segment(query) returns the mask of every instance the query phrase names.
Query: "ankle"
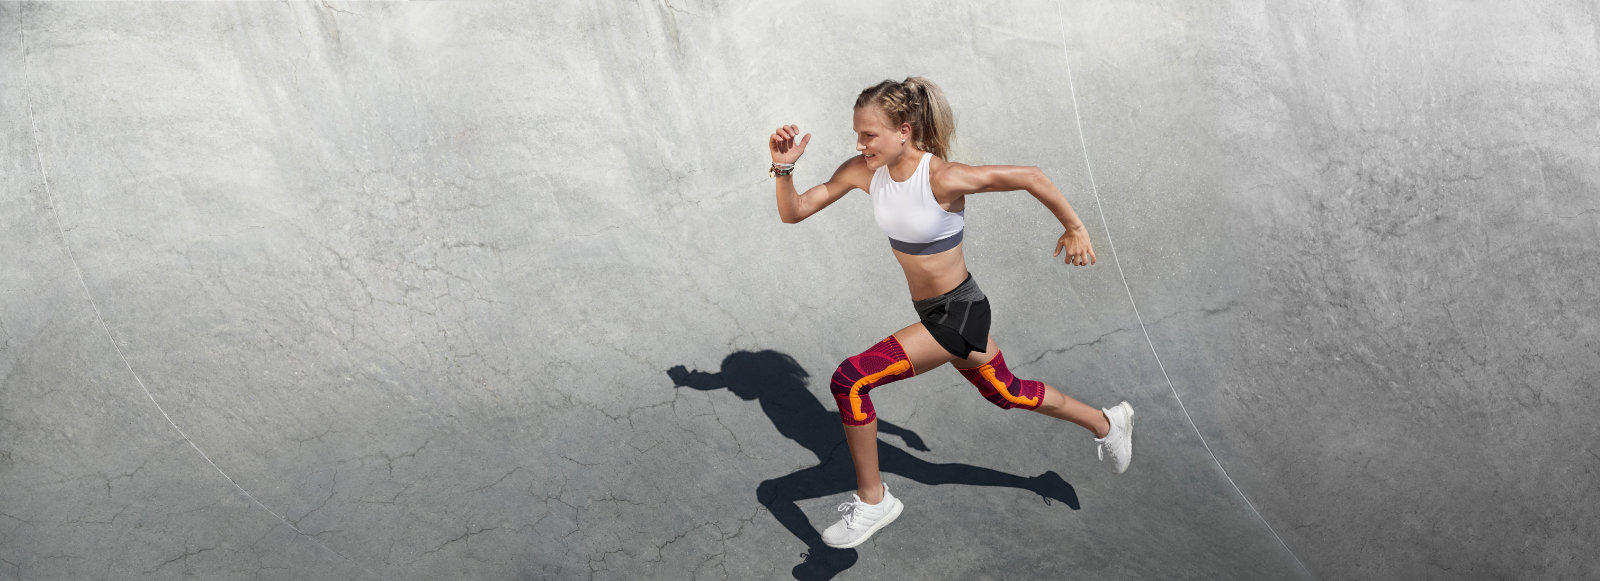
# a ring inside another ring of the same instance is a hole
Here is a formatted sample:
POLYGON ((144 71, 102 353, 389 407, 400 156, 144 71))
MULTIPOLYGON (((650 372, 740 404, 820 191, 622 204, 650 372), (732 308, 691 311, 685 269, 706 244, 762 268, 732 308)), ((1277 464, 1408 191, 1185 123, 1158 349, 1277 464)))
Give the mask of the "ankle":
POLYGON ((868 491, 858 490, 857 495, 863 502, 872 505, 876 505, 882 503, 884 499, 884 488, 881 484, 868 491))

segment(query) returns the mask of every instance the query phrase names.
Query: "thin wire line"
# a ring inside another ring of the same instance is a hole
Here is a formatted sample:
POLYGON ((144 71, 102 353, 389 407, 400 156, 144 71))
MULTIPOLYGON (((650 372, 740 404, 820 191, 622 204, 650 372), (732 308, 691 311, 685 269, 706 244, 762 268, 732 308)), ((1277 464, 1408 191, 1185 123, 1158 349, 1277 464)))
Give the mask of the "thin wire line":
POLYGON ((1057 5, 1059 28, 1074 116, 1086 171, 1114 262, 1145 339, 1174 398, 1202 444, 1224 477, 1279 543, 1291 556, 1304 574, 1314 579, 1315 577, 1260 512, 1231 477, 1197 426, 1164 367, 1143 320, 1120 262, 1102 204, 1089 155, 1072 70, 1065 31, 1065 21, 1059 5, 1057 5))
POLYGON ((212 460, 171 417, 143 381, 117 343, 92 293, 87 285, 84 274, 69 244, 57 210, 57 206, 43 160, 38 130, 32 100, 28 99, 29 121, 40 175, 50 206, 50 212, 63 248, 72 266, 85 296, 114 351, 136 383, 166 421, 183 439, 201 457, 254 505, 265 511, 297 534, 306 538, 325 550, 359 567, 369 576, 376 577, 376 574, 359 562, 330 547, 314 536, 305 532, 263 503, 212 460))

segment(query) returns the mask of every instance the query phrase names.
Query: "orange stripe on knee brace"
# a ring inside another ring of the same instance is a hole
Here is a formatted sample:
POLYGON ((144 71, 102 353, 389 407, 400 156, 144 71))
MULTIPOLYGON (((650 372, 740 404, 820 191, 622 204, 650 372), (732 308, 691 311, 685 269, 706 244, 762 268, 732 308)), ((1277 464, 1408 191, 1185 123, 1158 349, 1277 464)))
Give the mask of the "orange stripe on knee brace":
POLYGON ((959 372, 979 389, 980 394, 992 403, 1006 409, 1017 407, 1033 410, 1041 405, 1044 393, 1044 385, 1040 382, 1020 379, 1014 376, 1006 366, 1002 354, 997 351, 989 362, 974 368, 956 368, 959 372))
POLYGON ((836 370, 832 379, 830 388, 842 421, 848 425, 866 425, 877 417, 868 392, 876 387, 916 375, 914 367, 895 338, 890 336, 867 350, 842 362, 836 370))
POLYGON ((997 378, 996 371, 993 366, 986 364, 979 369, 979 374, 1007 401, 1017 406, 1030 408, 1037 407, 1040 401, 1040 397, 1029 398, 1010 393, 1008 386, 997 378))
POLYGON ((887 376, 897 375, 911 369, 910 362, 901 359, 883 370, 864 377, 853 384, 850 390, 849 398, 851 405, 852 416, 857 422, 865 421, 869 418, 861 409, 862 402, 860 392, 863 387, 870 389, 875 382, 887 376))

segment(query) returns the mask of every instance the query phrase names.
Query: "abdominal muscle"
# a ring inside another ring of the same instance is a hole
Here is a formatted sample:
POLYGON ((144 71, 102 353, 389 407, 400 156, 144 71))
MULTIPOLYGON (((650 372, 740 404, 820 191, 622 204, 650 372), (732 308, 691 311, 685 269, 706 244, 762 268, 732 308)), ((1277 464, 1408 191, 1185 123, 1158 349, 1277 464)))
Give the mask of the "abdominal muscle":
POLYGON ((965 280, 968 275, 961 244, 954 248, 933 255, 913 255, 892 250, 906 277, 912 300, 920 300, 937 296, 953 290, 965 280))

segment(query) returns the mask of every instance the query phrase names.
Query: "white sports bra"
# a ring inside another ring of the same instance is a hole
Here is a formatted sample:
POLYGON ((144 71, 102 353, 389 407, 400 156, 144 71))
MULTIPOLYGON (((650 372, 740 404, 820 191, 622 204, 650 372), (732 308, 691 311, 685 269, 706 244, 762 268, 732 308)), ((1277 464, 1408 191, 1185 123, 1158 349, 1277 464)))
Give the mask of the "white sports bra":
POLYGON ((896 182, 890 177, 887 165, 876 170, 872 178, 868 192, 873 202, 875 219, 880 228, 889 238, 892 247, 900 252, 916 255, 936 254, 960 245, 964 229, 964 211, 952 213, 943 209, 932 194, 929 167, 933 154, 925 152, 914 174, 905 182, 896 182))

